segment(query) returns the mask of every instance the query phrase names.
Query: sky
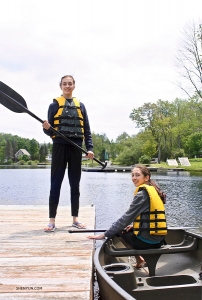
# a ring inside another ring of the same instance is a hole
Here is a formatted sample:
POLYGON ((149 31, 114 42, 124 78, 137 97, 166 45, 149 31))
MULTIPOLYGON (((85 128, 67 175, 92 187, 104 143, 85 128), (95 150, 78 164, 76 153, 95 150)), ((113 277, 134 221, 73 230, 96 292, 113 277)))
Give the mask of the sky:
MULTIPOLYGON (((202 21, 200 14, 202 10, 202 0, 196 0, 101 0, 9 0, 1 1, 0 36, 0 81, 11 87, 25 99, 28 109, 43 120, 47 119, 47 110, 54 98, 61 95, 59 84, 61 77, 65 75, 74 75, 76 86, 73 96, 77 97, 86 107, 90 123, 91 131, 97 134, 105 134, 110 140, 114 140, 125 131, 130 135, 137 134, 138 130, 135 125, 129 117, 133 109, 139 107, 148 102, 155 103, 158 99, 172 101, 178 98, 188 98, 176 84, 179 75, 175 63, 176 56, 183 30, 190 22, 198 24, 202 21)), ((52 141, 43 133, 41 124, 36 120, 26 113, 14 113, 0 104, 0 133, 8 133, 25 138, 34 139, 41 143, 52 141)))

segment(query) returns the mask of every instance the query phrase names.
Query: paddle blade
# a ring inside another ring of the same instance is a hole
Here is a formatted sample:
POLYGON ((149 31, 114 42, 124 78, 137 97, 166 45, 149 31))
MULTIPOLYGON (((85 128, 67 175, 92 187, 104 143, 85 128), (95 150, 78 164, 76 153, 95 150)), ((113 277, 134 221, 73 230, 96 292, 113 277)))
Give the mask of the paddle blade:
POLYGON ((8 86, 2 82, 0 80, 0 103, 4 106, 10 110, 14 112, 19 113, 25 112, 22 107, 23 105, 23 107, 27 108, 27 105, 23 97, 20 95, 15 91, 8 86), (6 95, 12 97, 11 98, 6 97, 6 95), (17 105, 19 104, 18 103, 21 104, 22 106, 17 105), (19 102, 17 103, 15 102, 19 102))

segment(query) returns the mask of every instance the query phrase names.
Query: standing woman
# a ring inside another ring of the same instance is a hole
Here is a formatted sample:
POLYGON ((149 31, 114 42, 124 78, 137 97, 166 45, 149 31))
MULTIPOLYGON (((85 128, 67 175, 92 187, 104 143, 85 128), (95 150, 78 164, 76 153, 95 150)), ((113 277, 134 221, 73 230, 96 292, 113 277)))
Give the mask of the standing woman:
MULTIPOLYGON (((135 249, 142 250, 154 248, 160 248, 167 233, 167 230, 164 205, 166 196, 159 187, 151 178, 150 170, 143 165, 138 165, 132 169, 132 180, 136 187, 133 200, 130 205, 129 209, 115 222, 111 226, 105 233, 100 235, 88 236, 88 238, 100 240, 106 237, 111 237, 115 235, 119 236, 126 246, 129 246, 135 249)), ((141 256, 136 256, 136 268, 142 267, 145 262, 141 256)))
POLYGON ((81 150, 77 148, 59 136, 55 136, 49 127, 51 126, 62 133, 72 141, 81 147, 84 139, 88 154, 86 158, 93 159, 94 156, 92 138, 87 112, 85 106, 77 99, 72 97, 72 94, 75 88, 75 79, 70 75, 66 75, 61 78, 60 87, 62 91, 62 95, 59 97, 54 99, 50 105, 48 111, 48 120, 43 123, 44 132, 52 138, 53 144, 51 170, 51 184, 49 200, 49 224, 43 230, 47 232, 55 231, 55 219, 59 202, 60 192, 61 186, 68 162, 68 175, 70 187, 71 209, 73 220, 72 226, 82 229, 87 227, 78 220, 80 190, 79 190, 81 174, 81 166, 82 154, 81 150))

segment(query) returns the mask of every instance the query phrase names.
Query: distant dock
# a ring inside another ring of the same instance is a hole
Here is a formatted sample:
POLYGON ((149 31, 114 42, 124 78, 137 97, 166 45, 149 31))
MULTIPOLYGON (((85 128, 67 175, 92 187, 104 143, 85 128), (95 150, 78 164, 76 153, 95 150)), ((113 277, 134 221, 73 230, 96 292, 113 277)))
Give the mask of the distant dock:
MULTIPOLYGON (((131 172, 133 168, 133 166, 119 167, 118 166, 114 167, 107 167, 104 169, 103 169, 100 167, 88 167, 82 166, 82 171, 87 172, 131 172)), ((152 172, 159 172, 176 171, 184 171, 184 169, 182 168, 169 168, 171 167, 166 168, 156 167, 152 167, 148 166, 148 169, 152 172)))
POLYGON ((107 167, 104 169, 103 169, 100 167, 82 167, 82 171, 87 172, 131 172, 132 168, 133 167, 107 167))
MULTIPOLYGON (((0 299, 5 300, 27 300, 35 299, 52 300, 54 299, 79 300, 83 299, 88 300, 93 300, 93 263, 94 245, 93 241, 86 238, 88 233, 81 233, 69 234, 68 229, 73 229, 70 207, 63 206, 59 206, 56 221, 57 228, 55 232, 45 233, 42 228, 47 225, 48 219, 48 206, 0 205, 1 212, 0 227, 0 238, 1 242, 0 253, 0 299)), ((95 208, 90 206, 80 207, 80 220, 87 225, 88 229, 94 229, 95 223, 95 208)))

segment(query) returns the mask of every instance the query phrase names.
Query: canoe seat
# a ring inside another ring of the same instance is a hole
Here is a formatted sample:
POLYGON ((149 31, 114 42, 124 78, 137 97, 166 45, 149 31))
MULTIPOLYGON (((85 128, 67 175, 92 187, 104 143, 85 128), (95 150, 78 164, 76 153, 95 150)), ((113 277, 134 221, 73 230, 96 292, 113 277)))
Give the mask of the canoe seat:
POLYGON ((185 234, 183 241, 179 244, 169 245, 165 245, 161 246, 161 248, 156 249, 138 250, 130 248, 118 248, 114 245, 112 240, 110 239, 107 240, 105 246, 105 251, 107 255, 118 257, 134 256, 139 255, 143 256, 145 261, 146 261, 150 276, 155 276, 155 272, 157 263, 159 259, 162 254, 170 254, 186 252, 192 251, 197 249, 198 243, 198 239, 194 237, 185 234))

